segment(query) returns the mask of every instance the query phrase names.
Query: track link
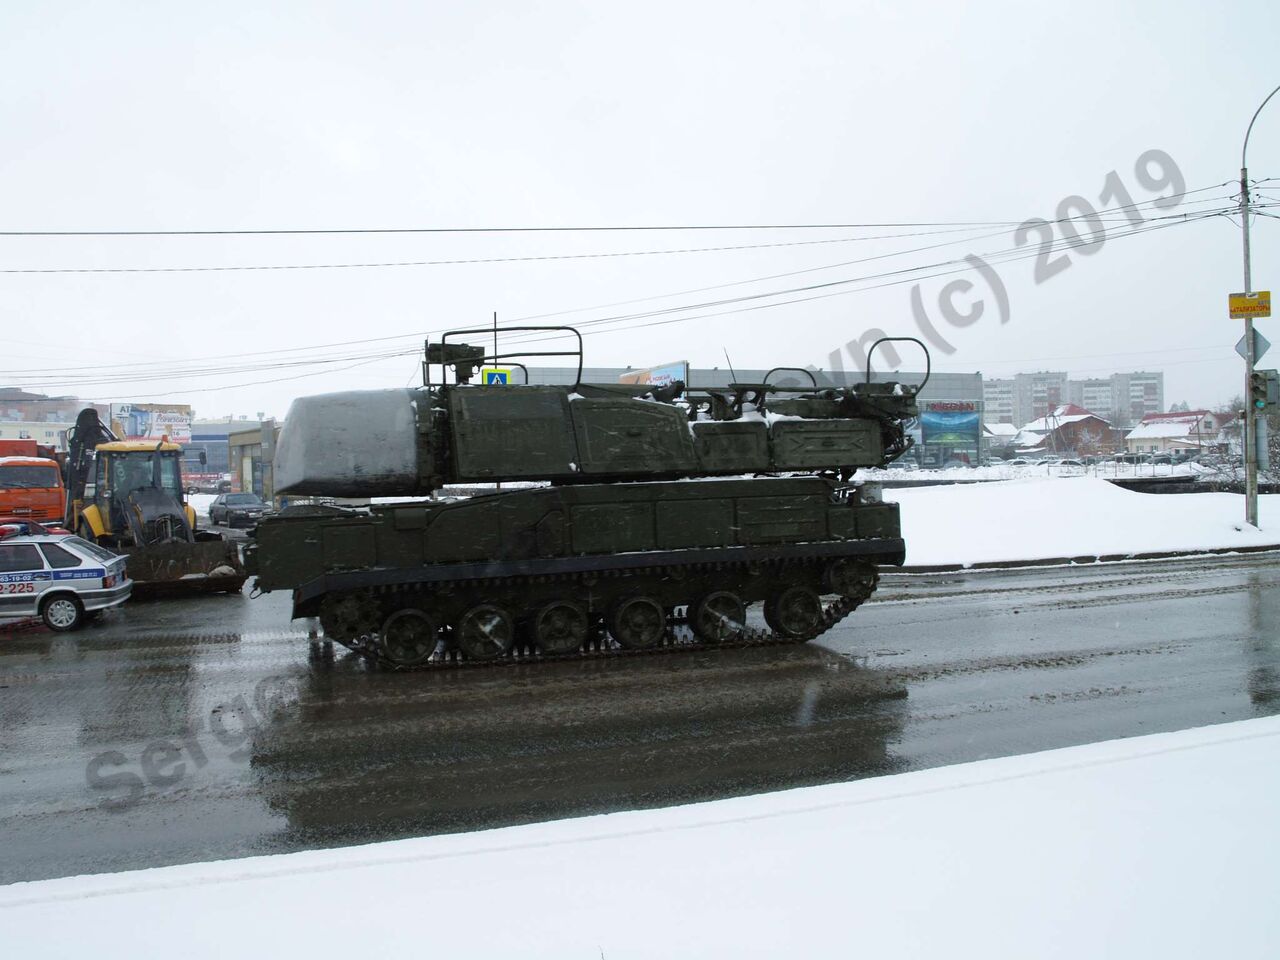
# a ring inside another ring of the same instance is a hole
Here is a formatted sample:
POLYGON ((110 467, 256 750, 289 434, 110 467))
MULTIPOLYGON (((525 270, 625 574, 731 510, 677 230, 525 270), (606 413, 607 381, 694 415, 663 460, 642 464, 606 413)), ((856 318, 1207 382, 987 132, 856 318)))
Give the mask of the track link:
MULTIPOLYGON (((676 613, 668 616, 662 641, 651 648, 629 648, 621 646, 609 636, 602 623, 596 624, 588 641, 577 651, 557 654, 544 653, 531 643, 518 641, 507 655, 490 659, 468 659, 442 639, 429 660, 412 666, 394 663, 380 654, 377 632, 369 631, 350 640, 327 637, 383 669, 398 671, 425 671, 500 667, 521 664, 593 660, 610 658, 667 655, 686 652, 804 644, 822 635, 848 616, 874 593, 879 580, 879 572, 873 564, 864 564, 868 575, 852 595, 839 596, 824 603, 822 613, 812 630, 800 636, 790 636, 772 630, 746 629, 731 639, 709 643, 696 637, 688 624, 687 616, 676 613)), ((588 590, 601 579, 618 575, 614 570, 593 573, 537 578, 540 583, 561 583, 568 589, 588 590)), ((528 578, 499 578, 469 583, 468 587, 482 593, 486 590, 503 590, 525 584, 528 578)), ((410 591, 409 587, 396 585, 363 592, 365 596, 385 600, 410 591)), ((704 564, 705 571, 690 567, 679 570, 681 576, 699 572, 722 572, 739 567, 746 573, 746 564, 704 564)), ((669 567, 652 567, 627 572, 638 579, 668 575, 674 571, 669 567)), ((805 563, 790 561, 763 564, 774 572, 805 563)))

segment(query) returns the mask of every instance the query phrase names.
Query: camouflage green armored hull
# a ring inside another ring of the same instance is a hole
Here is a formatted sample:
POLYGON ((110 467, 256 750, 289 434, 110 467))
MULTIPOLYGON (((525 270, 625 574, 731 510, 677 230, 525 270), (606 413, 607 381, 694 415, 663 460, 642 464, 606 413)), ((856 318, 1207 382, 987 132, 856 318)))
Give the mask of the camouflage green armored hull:
POLYGON ((259 523, 245 557, 258 589, 293 591, 293 617, 317 617, 326 636, 384 663, 405 667, 654 650, 674 645, 803 642, 820 634, 872 594, 882 565, 901 565, 905 556, 897 505, 880 502, 877 487, 852 482, 857 468, 886 464, 910 447, 904 426, 916 413, 914 386, 870 382, 849 388, 778 388, 765 384, 737 384, 723 391, 689 391, 679 382, 668 387, 604 385, 481 387, 466 382, 484 353, 463 344, 436 350, 433 358, 455 364, 460 383, 412 390, 367 391, 302 398, 291 407, 273 464, 277 493, 354 497, 430 495, 448 484, 523 481, 523 487, 453 500, 430 499, 357 509, 294 506, 259 523), (748 609, 759 602, 767 628, 752 629, 748 609))
POLYGON ((625 649, 649 649, 674 640, 674 614, 684 607, 689 630, 704 643, 744 639, 747 604, 763 601, 766 620, 778 639, 807 640, 829 625, 823 594, 858 603, 874 590, 877 564, 901 564, 904 554, 896 505, 864 501, 853 491, 817 477, 575 486, 492 494, 459 501, 391 506, 358 513, 298 508, 259 525, 250 555, 261 589, 294 589, 294 617, 318 616, 327 636, 399 665, 415 665, 445 655, 451 645, 469 660, 488 660, 530 646, 547 655, 569 654, 609 638, 625 649))

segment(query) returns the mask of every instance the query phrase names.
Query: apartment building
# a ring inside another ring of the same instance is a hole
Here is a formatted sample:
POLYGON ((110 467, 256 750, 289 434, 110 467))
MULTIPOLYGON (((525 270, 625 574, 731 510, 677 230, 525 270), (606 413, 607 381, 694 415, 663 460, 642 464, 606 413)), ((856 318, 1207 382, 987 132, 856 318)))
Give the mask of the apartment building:
POLYGON ((1011 379, 984 379, 982 384, 985 416, 985 424, 1006 424, 1015 425, 1015 381, 1011 379))
POLYGON ((1043 371, 1016 375, 1005 379, 984 379, 983 386, 987 423, 1010 423, 1020 428, 1065 404, 1074 404, 1110 422, 1114 428, 1127 428, 1164 409, 1163 373, 1146 371, 1117 373, 1105 378, 1072 379, 1065 371, 1043 371))

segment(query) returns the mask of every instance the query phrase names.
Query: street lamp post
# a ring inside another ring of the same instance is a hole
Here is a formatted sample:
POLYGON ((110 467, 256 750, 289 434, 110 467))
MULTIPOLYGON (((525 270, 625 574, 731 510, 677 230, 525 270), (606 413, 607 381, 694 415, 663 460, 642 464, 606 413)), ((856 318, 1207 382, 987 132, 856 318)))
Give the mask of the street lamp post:
MULTIPOLYGON (((1244 450, 1246 482, 1246 523, 1258 527, 1257 474, 1257 452, 1256 447, 1257 429, 1256 412, 1251 401, 1251 383, 1256 359, 1254 348, 1254 330, 1252 317, 1246 317, 1245 332, 1245 361, 1246 365, 1243 396, 1246 402, 1245 413, 1244 450)), ((1244 293, 1252 293, 1249 221, 1250 209, 1250 197, 1247 170, 1247 146, 1254 122, 1269 100, 1280 90, 1280 85, 1264 99, 1255 112, 1247 129, 1242 148, 1240 179, 1240 206, 1242 225, 1244 279, 1244 293)))

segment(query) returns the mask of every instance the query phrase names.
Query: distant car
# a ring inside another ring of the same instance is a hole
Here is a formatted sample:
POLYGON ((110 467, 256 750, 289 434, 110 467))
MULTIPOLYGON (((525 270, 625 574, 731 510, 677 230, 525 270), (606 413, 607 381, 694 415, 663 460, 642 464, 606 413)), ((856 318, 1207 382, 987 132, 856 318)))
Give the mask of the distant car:
POLYGON ((1007 462, 1003 458, 996 456, 990 456, 982 459, 982 466, 997 466, 1005 464, 1007 462))
POLYGON ((1085 463, 1079 459, 1069 458, 1064 458, 1055 461, 1055 465, 1062 467, 1084 467, 1085 463))
POLYGON ((271 512, 270 508, 257 494, 247 493, 224 493, 218 495, 210 505, 208 513, 211 524, 221 524, 230 527, 252 527, 265 515, 271 512))
POLYGON ((100 546, 66 533, 55 533, 35 522, 0 522, 0 620, 40 617, 49 628, 58 631, 74 630, 105 609, 122 603, 130 597, 133 583, 127 576, 126 558, 100 546))
POLYGON ((1026 466, 1035 463, 1032 460, 1024 457, 1016 457, 1009 460, 1004 464, 1007 466, 1026 466))
POLYGON ((915 463, 909 460, 896 460, 888 464, 887 469, 894 470, 899 470, 906 471, 918 469, 915 463))
POLYGON ((1158 454, 1150 458, 1149 461, 1152 465, 1172 465, 1174 462, 1173 458, 1167 454, 1158 454))

